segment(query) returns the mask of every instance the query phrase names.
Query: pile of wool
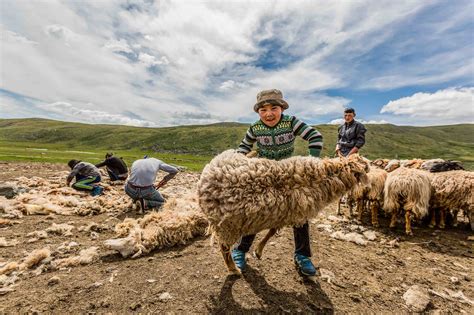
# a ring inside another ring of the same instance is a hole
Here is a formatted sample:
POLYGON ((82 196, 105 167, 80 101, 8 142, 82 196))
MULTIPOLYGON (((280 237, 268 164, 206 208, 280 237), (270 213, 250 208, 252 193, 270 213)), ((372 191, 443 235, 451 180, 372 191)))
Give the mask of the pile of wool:
POLYGON ((79 252, 79 255, 65 258, 57 259, 52 261, 51 265, 55 268, 59 269, 60 268, 65 268, 89 264, 94 262, 99 259, 98 247, 90 247, 79 252))
POLYGON ((115 228, 116 233, 120 236, 129 235, 125 238, 111 239, 105 241, 105 245, 110 248, 118 251, 125 257, 132 255, 136 257, 149 252, 153 250, 185 243, 189 240, 198 236, 204 235, 208 226, 208 222, 203 213, 200 211, 196 195, 188 195, 181 198, 172 198, 167 201, 159 212, 152 212, 141 219, 135 220, 128 218, 123 222, 118 224, 115 228))

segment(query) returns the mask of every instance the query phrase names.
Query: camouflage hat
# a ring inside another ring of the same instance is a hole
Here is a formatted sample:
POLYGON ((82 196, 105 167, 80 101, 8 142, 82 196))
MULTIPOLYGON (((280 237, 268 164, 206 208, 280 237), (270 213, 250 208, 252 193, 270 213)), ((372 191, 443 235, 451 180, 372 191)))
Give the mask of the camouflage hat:
POLYGON ((267 103, 274 104, 278 105, 282 107, 282 109, 288 109, 289 107, 288 103, 284 100, 283 101, 283 96, 281 91, 276 89, 272 89, 268 90, 264 90, 258 93, 257 96, 257 102, 254 106, 254 111, 257 112, 260 107, 267 103))

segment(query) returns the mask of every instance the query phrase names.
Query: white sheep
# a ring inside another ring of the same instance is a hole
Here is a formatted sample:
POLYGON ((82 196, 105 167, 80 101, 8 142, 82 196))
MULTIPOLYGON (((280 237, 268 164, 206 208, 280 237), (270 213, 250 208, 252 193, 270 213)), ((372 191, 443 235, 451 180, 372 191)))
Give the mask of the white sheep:
POLYGON ((445 222, 446 212, 450 210, 454 211, 454 218, 457 219, 457 211, 460 209, 464 210, 468 215, 470 220, 472 230, 474 230, 474 172, 459 170, 455 171, 451 171, 436 173, 431 173, 431 185, 433 189, 433 193, 430 202, 431 220, 430 227, 434 227, 436 224, 436 218, 435 211, 439 209, 440 215, 440 219, 439 228, 445 228, 445 222))
POLYGON ((418 220, 427 216, 431 192, 430 174, 420 170, 402 167, 388 174, 385 184, 384 191, 384 210, 392 215, 390 226, 391 228, 395 227, 397 216, 400 210, 404 209, 405 213, 405 230, 407 235, 413 235, 411 228, 411 219, 413 214, 418 220))
POLYGON ((316 216, 320 210, 341 196, 359 183, 367 181, 368 164, 357 155, 348 158, 322 159, 311 157, 293 157, 279 161, 264 159, 249 158, 232 150, 228 150, 218 155, 204 168, 198 185, 199 205, 209 221, 211 230, 218 241, 225 262, 230 272, 236 274, 240 274, 230 255, 230 247, 243 235, 255 234, 266 229, 270 229, 270 235, 280 228, 284 227, 304 224, 308 219, 316 216))

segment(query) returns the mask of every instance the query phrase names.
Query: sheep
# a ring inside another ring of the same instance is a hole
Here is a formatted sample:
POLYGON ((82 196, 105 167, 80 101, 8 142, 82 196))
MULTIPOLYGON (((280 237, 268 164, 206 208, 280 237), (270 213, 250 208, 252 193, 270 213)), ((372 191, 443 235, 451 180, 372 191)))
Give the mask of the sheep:
POLYGON ((405 231, 407 235, 413 235, 411 227, 411 218, 413 214, 418 219, 425 217, 428 213, 429 202, 431 195, 431 186, 429 173, 419 170, 406 168, 402 167, 388 174, 384 188, 384 210, 392 215, 390 225, 391 229, 395 227, 398 212, 402 207, 405 211, 405 231))
POLYGON ((379 227, 378 218, 378 210, 383 203, 384 186, 387 176, 387 172, 384 170, 375 167, 371 167, 369 172, 367 173, 368 179, 368 185, 357 185, 350 193, 350 199, 356 200, 357 206, 358 220, 361 221, 365 203, 367 201, 369 202, 371 211, 371 220, 374 227, 379 227))
POLYGON ((430 227, 436 226, 435 210, 440 209, 440 221, 439 228, 445 228, 445 222, 446 210, 452 209, 455 210, 455 221, 457 216, 457 210, 462 209, 466 211, 469 217, 472 230, 474 230, 474 222, 473 218, 474 208, 474 172, 459 170, 451 171, 436 173, 431 173, 431 185, 433 188, 433 194, 430 203, 430 208, 431 216, 430 227))
POLYGON ((119 251, 124 258, 133 255, 134 258, 147 253, 154 249, 173 246, 179 244, 185 244, 187 240, 206 234, 208 226, 208 222, 204 215, 199 209, 196 196, 194 195, 188 195, 181 198, 171 198, 166 201, 160 212, 152 212, 141 219, 135 220, 127 218, 125 221, 116 225, 115 230, 119 236, 129 235, 125 238, 111 239, 105 241, 105 245, 111 249, 119 251))
POLYGON ((384 169, 387 165, 390 160, 388 159, 383 159, 379 158, 381 159, 377 159, 370 162, 371 165, 377 167, 381 169, 384 169))
POLYGON ((439 159, 431 159, 424 162, 422 164, 420 168, 428 171, 434 167, 432 166, 442 163, 446 161, 442 159, 437 158, 439 159))
POLYGON ((303 224, 310 218, 315 217, 321 209, 344 194, 357 184, 361 182, 367 182, 368 164, 357 155, 348 158, 320 159, 312 157, 293 157, 279 161, 264 159, 253 159, 232 150, 227 150, 214 158, 210 163, 205 166, 198 183, 199 206, 210 222, 210 230, 217 239, 225 262, 230 273, 240 274, 230 255, 230 247, 243 235, 255 234, 266 229, 270 229, 270 234, 275 233, 278 228, 303 224))
POLYGON ((384 169, 388 172, 391 172, 400 167, 411 168, 416 169, 420 169, 424 162, 425 161, 421 159, 403 160, 391 159, 387 164, 384 169))

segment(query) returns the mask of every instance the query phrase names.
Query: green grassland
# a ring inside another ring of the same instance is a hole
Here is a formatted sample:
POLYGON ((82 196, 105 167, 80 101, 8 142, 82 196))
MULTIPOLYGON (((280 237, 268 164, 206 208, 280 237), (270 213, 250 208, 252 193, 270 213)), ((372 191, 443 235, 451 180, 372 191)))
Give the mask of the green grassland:
MULTIPOLYGON (((129 164, 134 160, 140 158, 145 154, 159 158, 169 163, 184 166, 192 170, 200 170, 213 156, 226 149, 236 148, 245 134, 248 125, 236 123, 222 123, 198 126, 184 126, 161 128, 149 128, 109 125, 94 125, 39 119, 0 119, 0 161, 36 161, 64 163, 73 158, 89 161, 93 163, 102 160, 105 152, 112 151, 123 158, 129 164)), ((380 158, 439 158, 461 160, 467 168, 474 169, 474 124, 426 127, 394 126, 396 125, 367 125, 366 145, 361 152, 370 159, 380 158)), ((315 127, 323 134, 325 147, 322 156, 332 156, 337 138, 337 125, 319 125, 315 127)), ((305 142, 298 138, 296 145, 296 154, 304 155, 307 151, 305 142)))

